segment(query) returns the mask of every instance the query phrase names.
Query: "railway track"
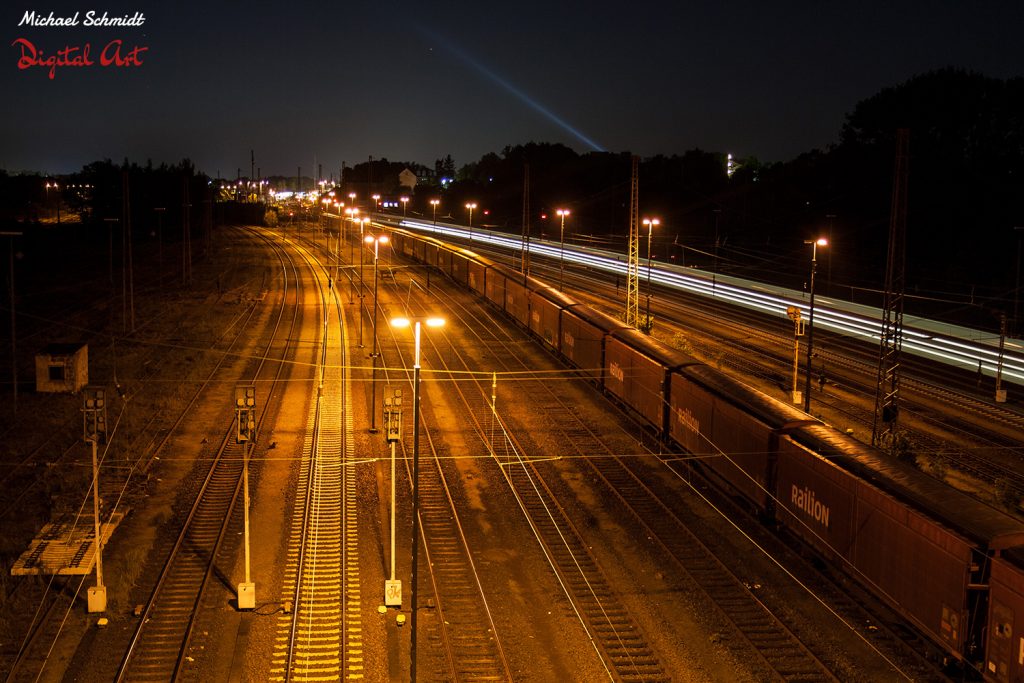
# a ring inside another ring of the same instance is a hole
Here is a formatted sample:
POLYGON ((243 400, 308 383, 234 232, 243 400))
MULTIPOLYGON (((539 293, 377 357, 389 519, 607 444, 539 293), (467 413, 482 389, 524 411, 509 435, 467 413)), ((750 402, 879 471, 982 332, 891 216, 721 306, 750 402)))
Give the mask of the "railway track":
MULTIPOLYGON (((566 449, 600 477, 625 509, 632 514, 648 537, 655 539, 680 573, 691 578, 760 657, 766 669, 785 680, 838 681, 827 666, 795 635, 786 623, 769 609, 740 577, 736 576, 631 469, 580 417, 577 409, 548 382, 539 377, 530 401, 566 449)), ((588 556, 581 541, 578 547, 554 555, 558 567, 586 566, 587 571, 579 571, 579 581, 570 583, 574 594, 593 596, 584 606, 584 613, 601 615, 596 621, 607 620, 602 631, 614 670, 627 679, 654 680, 666 675, 653 651, 621 606, 611 607, 615 598, 606 582, 592 579, 597 562, 588 556)), ((509 428, 502 423, 495 455, 532 521, 545 520, 547 528, 538 528, 549 548, 567 547, 566 531, 550 510, 560 510, 556 496, 544 486, 545 475, 536 463, 529 461, 509 428)), ((510 351, 492 358, 510 372, 529 375, 532 369, 523 364, 520 355, 510 351)), ((466 325, 474 330, 493 329, 473 320, 466 325)), ((476 425, 483 439, 488 428, 482 419, 476 425)), ((471 414, 486 415, 479 405, 471 414)), ((486 387, 479 387, 478 395, 483 397, 486 387)), ((512 340, 499 340, 501 344, 516 343, 512 340)))
MULTIPOLYGON (((422 622, 428 648, 417 648, 417 668, 432 680, 480 681, 513 680, 513 674, 477 567, 468 541, 443 463, 450 458, 449 447, 434 440, 432 425, 437 423, 428 402, 423 402, 420 449, 418 474, 419 524, 422 540, 421 549, 426 561, 419 564, 426 569, 427 579, 418 579, 420 594, 417 598, 420 608, 429 605, 433 614, 422 622)), ((412 361, 406 348, 395 340, 385 378, 392 385, 412 383, 412 361)), ((409 415, 401 448, 406 479, 411 489, 414 476, 412 459, 411 420, 409 415)), ((435 366, 438 355, 436 346, 428 361, 435 366)), ((411 385, 405 395, 413 396, 411 385)))
MULTIPOLYGON (((231 421, 225 420, 230 426, 223 433, 209 460, 206 472, 194 494, 193 503, 164 561, 163 568, 143 609, 115 677, 116 681, 175 680, 184 675, 196 644, 197 623, 200 618, 203 599, 222 552, 231 558, 237 541, 226 543, 229 528, 238 522, 243 481, 244 445, 234 440, 235 428, 231 421)), ((272 396, 274 386, 280 379, 291 350, 291 343, 300 320, 299 292, 295 290, 290 321, 285 319, 289 289, 294 290, 299 281, 294 263, 290 263, 288 254, 268 240, 277 253, 283 272, 288 274, 270 340, 250 362, 240 376, 250 378, 250 383, 265 382, 269 385, 265 395, 272 396), (279 335, 288 340, 280 344, 279 335), (284 334, 278 335, 284 322, 284 334)), ((265 417, 271 411, 272 401, 262 401, 256 424, 257 434, 265 417)), ((231 368, 226 379, 233 380, 239 376, 237 368, 231 368)))
POLYGON ((358 539, 357 495, 355 472, 357 457, 353 435, 351 362, 341 303, 336 290, 327 286, 330 276, 311 250, 317 245, 306 242, 302 252, 316 282, 322 319, 317 366, 317 394, 304 439, 297 494, 291 516, 291 525, 281 602, 291 606, 278 617, 276 642, 270 669, 271 681, 359 679, 364 675, 358 539))
MULTIPOLYGON (((110 442, 102 457, 111 470, 103 479, 101 493, 106 501, 112 501, 115 508, 120 506, 122 499, 131 494, 129 489, 135 473, 145 471, 159 450, 138 448, 139 442, 154 440, 153 435, 165 430, 164 441, 175 431, 164 428, 156 417, 160 411, 143 409, 140 413, 150 415, 143 425, 129 428, 123 426, 120 414, 110 416, 113 429, 109 436, 110 442), (115 454, 126 452, 136 453, 136 459, 130 462, 115 454), (133 442, 126 448, 118 443, 124 439, 133 442)), ((46 663, 46 654, 61 635, 73 603, 69 603, 64 611, 45 610, 49 619, 41 619, 42 610, 37 610, 36 618, 24 628, 22 641, 8 672, 10 680, 18 680, 42 671, 46 663)), ((174 428, 184 420, 199 397, 209 393, 211 381, 235 353, 234 348, 252 320, 253 306, 246 306, 221 332, 210 346, 219 353, 211 373, 200 381, 180 413, 174 428)), ((127 397, 143 403, 133 402, 136 407, 145 406, 148 396, 160 394, 164 387, 157 378, 166 370, 158 352, 167 350, 164 344, 144 345, 147 352, 139 366, 145 368, 143 373, 131 379, 132 392, 127 397)), ((71 585, 70 578, 53 576, 47 584, 25 578, 18 579, 5 599, 6 604, 36 603, 43 606, 50 603, 50 593, 66 594, 67 588, 59 589, 55 587, 71 585)), ((16 500, 4 507, 4 516, 17 511, 19 502, 43 481, 40 476, 19 482, 16 500)), ((56 460, 52 457, 47 461, 48 468, 59 466, 81 448, 80 433, 56 460)), ((77 599, 86 580, 79 578, 72 581, 77 587, 71 597, 77 599)), ((81 417, 77 415, 75 421, 80 429, 81 417)), ((39 453, 45 456, 46 448, 38 448, 39 453)), ((47 439, 43 444, 52 444, 54 439, 47 439)), ((128 403, 127 399, 121 407, 122 412, 128 403)))
MULTIPOLYGON (((325 475, 324 485, 313 486, 295 510, 287 581, 296 609, 294 615, 280 617, 278 650, 275 654, 273 675, 279 680, 357 678, 363 676, 360 642, 338 642, 340 632, 359 633, 358 624, 347 623, 359 614, 358 559, 351 554, 357 546, 355 472, 358 459, 352 440, 352 399, 347 388, 342 394, 343 410, 326 406, 334 386, 351 386, 351 372, 363 372, 355 369, 348 343, 341 342, 342 361, 336 367, 324 360, 325 372, 318 416, 310 425, 309 461, 304 463, 301 484, 312 478, 308 470, 335 471, 331 448, 323 448, 326 414, 345 415, 342 453, 345 461, 338 476, 325 475), (309 526, 309 519, 323 515, 327 506, 341 506, 344 532, 337 534, 320 526, 309 526), (340 580, 346 590, 333 594, 333 583, 322 589, 316 602, 325 606, 319 613, 313 604, 315 577, 330 577, 338 566, 345 567, 340 580), (339 557, 316 541, 295 541, 319 535, 341 539, 345 552, 339 557), (303 599, 311 603, 308 615, 299 616, 303 599), (322 565, 311 566, 310 555, 317 556, 322 565), (345 661, 331 655, 344 650, 345 661), (333 379, 327 375, 340 372, 343 377, 333 379), (345 492, 343 496, 333 496, 331 491, 345 492), (311 588, 299 590, 300 583, 311 588)), ((435 443, 431 433, 429 407, 424 410, 419 477, 419 513, 421 548, 426 577, 420 577, 418 601, 425 617, 420 625, 422 646, 416 652, 417 667, 430 679, 473 681, 513 680, 476 566, 466 540, 443 468, 446 447, 435 443)), ((380 372, 385 383, 391 385, 411 383, 412 366, 406 346, 395 340, 390 355, 394 361, 380 372)), ((407 417, 405 434, 399 444, 405 479, 411 490, 411 421, 407 417)), ((364 296, 359 299, 361 313, 372 317, 373 298, 364 296)), ((355 275, 347 269, 352 287, 337 286, 353 292, 355 275)), ((387 285, 379 290, 381 300, 390 297, 387 285)), ((340 298, 335 296, 333 305, 340 311, 340 298)), ((316 249, 316 243, 305 241, 306 248, 316 249)), ((372 340, 363 339, 364 345, 371 346, 372 340)))
MULTIPOLYGON (((522 455, 523 451, 491 408, 483 388, 471 387, 463 390, 461 382, 453 382, 462 404, 461 414, 475 427, 480 444, 470 447, 473 451, 490 452, 496 463, 502 463, 498 475, 506 480, 568 601, 570 612, 576 616, 590 638, 590 642, 610 679, 622 681, 666 681, 671 679, 643 631, 612 585, 600 563, 590 550, 584 536, 576 527, 535 465, 522 455), (495 442, 489 442, 496 432, 495 442)), ((475 371, 474 363, 453 346, 442 353, 443 345, 430 339, 436 358, 450 371, 475 371)), ((463 319, 458 322, 463 329, 493 329, 493 324, 463 319)), ((502 352, 508 352, 504 341, 480 337, 480 348, 493 348, 496 340, 502 352)), ((456 309, 449 304, 449 310, 454 313, 456 309)))
MULTIPOLYGON (((86 577, 52 577, 47 583, 44 590, 34 591, 31 598, 35 608, 24 627, 24 636, 4 679, 5 683, 13 683, 20 681, 37 680, 44 668, 52 648, 59 638, 68 613, 74 608, 76 599, 86 590, 86 577)), ((12 595, 5 599, 15 599, 12 595)))

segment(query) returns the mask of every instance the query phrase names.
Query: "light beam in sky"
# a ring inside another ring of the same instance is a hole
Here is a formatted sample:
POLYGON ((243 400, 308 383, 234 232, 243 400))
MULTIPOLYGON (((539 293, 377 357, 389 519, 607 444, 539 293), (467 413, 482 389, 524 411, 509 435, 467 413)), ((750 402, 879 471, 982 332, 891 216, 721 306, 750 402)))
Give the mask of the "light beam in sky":
POLYGON ((474 58, 452 42, 444 38, 439 34, 423 26, 418 26, 419 30, 433 41, 435 41, 460 60, 510 93, 522 102, 571 135, 593 151, 605 152, 604 148, 519 88, 474 58))

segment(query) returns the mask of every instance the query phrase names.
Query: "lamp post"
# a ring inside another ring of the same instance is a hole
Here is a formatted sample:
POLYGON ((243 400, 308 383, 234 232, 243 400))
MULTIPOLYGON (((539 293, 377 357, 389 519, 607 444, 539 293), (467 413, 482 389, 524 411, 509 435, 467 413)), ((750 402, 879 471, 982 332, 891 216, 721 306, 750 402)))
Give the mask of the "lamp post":
POLYGON ((815 292, 815 276, 817 264, 816 255, 817 247, 828 247, 828 241, 823 237, 816 240, 805 240, 804 244, 812 244, 812 256, 809 286, 809 314, 807 326, 807 346, 805 372, 804 411, 810 413, 811 369, 813 350, 814 312, 815 292))
MULTIPOLYGON (((358 209, 355 207, 349 207, 344 210, 352 224, 353 234, 355 230, 355 224, 358 220, 358 209)), ((354 263, 354 256, 355 240, 348 240, 347 234, 349 229, 349 224, 345 223, 345 240, 350 242, 350 260, 349 258, 350 268, 354 263)), ((349 275, 350 285, 350 304, 354 302, 355 288, 355 279, 349 275)))
MULTIPOLYGON (((48 202, 49 191, 51 188, 58 192, 59 190, 59 184, 55 181, 53 182, 47 182, 46 186, 47 204, 48 202)), ((60 222, 60 196, 59 192, 55 193, 57 197, 56 204, 56 221, 59 226, 60 222)))
POLYGON ((333 282, 337 284, 340 271, 340 257, 341 243, 344 221, 344 217, 342 214, 343 203, 336 200, 333 203, 339 219, 339 229, 335 244, 334 255, 334 273, 333 282))
POLYGON ((651 326, 650 310, 651 290, 651 246, 653 227, 660 225, 660 220, 656 218, 644 218, 641 223, 648 227, 647 273, 647 287, 646 310, 646 323, 649 332, 651 326))
MULTIPOLYGON (((396 318, 391 321, 392 326, 402 328, 414 325, 415 352, 414 357, 413 398, 413 497, 412 524, 411 595, 410 673, 411 680, 416 681, 417 604, 418 591, 417 586, 419 523, 418 515, 419 511, 419 451, 420 413, 420 334, 421 324, 418 319, 414 323, 408 318, 396 318)), ((425 321, 428 327, 438 328, 446 324, 443 318, 427 318, 425 321)))
POLYGON ((374 284, 372 330, 373 339, 371 356, 372 360, 371 397, 371 426, 369 432, 377 433, 376 422, 376 372, 378 359, 377 334, 377 321, 378 265, 379 247, 381 243, 387 244, 389 240, 388 235, 380 235, 375 237, 367 234, 364 238, 365 245, 373 244, 374 262, 374 284))
POLYGON ((371 196, 373 200, 373 205, 371 209, 370 213, 371 219, 373 215, 378 209, 381 196, 380 194, 373 194, 371 196))
POLYGON ((564 226, 566 217, 570 215, 570 211, 566 209, 557 209, 556 213, 560 218, 560 268, 559 291, 562 291, 564 275, 564 226))
MULTIPOLYGON (((348 221, 354 221, 356 214, 356 209, 350 206, 344 209, 345 216, 348 221)), ((348 223, 345 223, 343 219, 344 228, 343 226, 344 237, 347 242, 348 223)), ((350 263, 352 259, 352 255, 350 250, 350 263)))
MULTIPOLYGON (((329 214, 329 208, 331 201, 328 197, 322 197, 320 202, 322 206, 319 219, 317 223, 317 231, 325 236, 325 250, 326 248, 326 237, 328 233, 327 226, 327 222, 329 214)), ((314 240, 314 247, 315 243, 316 238, 314 240)))
POLYGON ((406 217, 407 211, 407 207, 409 200, 410 200, 408 196, 403 196, 399 198, 403 206, 403 218, 406 217))
POLYGON ((477 203, 473 202, 469 202, 465 206, 469 213, 469 240, 471 243, 473 238, 472 227, 472 220, 473 210, 477 208, 477 203))
MULTIPOLYGON (((363 249, 360 249, 359 282, 358 304, 359 314, 359 327, 358 346, 363 348, 363 339, 362 330, 363 332, 362 300, 364 296, 364 283, 363 278, 364 258, 363 249)), ((367 223, 371 222, 370 217, 364 216, 355 219, 360 226, 360 242, 362 242, 364 235, 364 230, 367 223)))
MULTIPOLYGON (((358 212, 358 209, 351 207, 345 207, 344 211, 346 218, 351 221, 354 220, 358 212)), ((345 233, 345 237, 347 241, 347 226, 346 224, 345 233)))
POLYGON ((437 207, 441 201, 438 199, 431 199, 429 203, 431 204, 432 208, 433 219, 433 223, 436 227, 437 220, 436 217, 437 207))

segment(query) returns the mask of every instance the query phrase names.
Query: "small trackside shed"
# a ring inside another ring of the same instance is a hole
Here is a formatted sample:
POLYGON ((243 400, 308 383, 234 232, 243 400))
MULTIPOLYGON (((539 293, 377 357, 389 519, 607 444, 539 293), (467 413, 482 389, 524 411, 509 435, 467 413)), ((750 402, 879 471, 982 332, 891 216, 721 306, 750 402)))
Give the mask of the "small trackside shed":
POLYGON ((36 372, 36 391, 47 393, 75 393, 88 384, 88 346, 84 344, 53 343, 45 347, 36 354, 35 362, 36 372))

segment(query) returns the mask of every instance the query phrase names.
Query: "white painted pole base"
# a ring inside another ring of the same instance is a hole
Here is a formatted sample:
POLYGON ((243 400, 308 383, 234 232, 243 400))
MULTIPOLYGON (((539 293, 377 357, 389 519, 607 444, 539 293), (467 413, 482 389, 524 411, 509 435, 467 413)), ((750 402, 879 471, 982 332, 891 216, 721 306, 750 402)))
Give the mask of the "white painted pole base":
POLYGON ((107 591, 105 586, 94 586, 87 589, 87 609, 88 613, 92 613, 105 612, 107 605, 107 591))
POLYGON ((385 605, 388 607, 400 607, 402 603, 402 580, 385 580, 385 605))
POLYGON ((238 584, 237 592, 238 606, 239 609, 255 609, 255 582, 243 582, 238 584))

